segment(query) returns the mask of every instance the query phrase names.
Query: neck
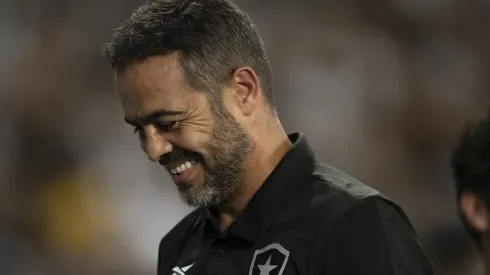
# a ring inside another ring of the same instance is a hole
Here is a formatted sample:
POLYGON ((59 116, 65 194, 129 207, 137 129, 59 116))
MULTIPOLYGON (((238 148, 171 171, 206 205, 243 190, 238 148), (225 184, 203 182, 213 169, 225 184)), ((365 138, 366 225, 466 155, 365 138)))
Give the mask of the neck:
POLYGON ((250 165, 245 171, 243 187, 240 193, 225 205, 215 209, 218 219, 221 231, 225 231, 245 209, 249 202, 268 177, 276 167, 291 147, 291 143, 286 133, 279 122, 278 118, 274 117, 274 123, 264 122, 263 130, 258 132, 252 137, 254 142, 254 149, 249 160, 250 165))

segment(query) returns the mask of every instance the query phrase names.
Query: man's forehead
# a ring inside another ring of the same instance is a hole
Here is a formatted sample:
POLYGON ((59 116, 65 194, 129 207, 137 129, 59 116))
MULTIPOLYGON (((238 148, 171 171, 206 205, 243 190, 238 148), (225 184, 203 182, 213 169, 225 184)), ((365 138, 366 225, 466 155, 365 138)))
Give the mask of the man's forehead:
POLYGON ((152 77, 158 75, 167 77, 172 80, 181 76, 181 70, 179 54, 177 53, 173 53, 171 54, 163 55, 159 55, 148 57, 140 61, 133 62, 129 64, 124 68, 118 71, 122 74, 132 77, 152 77))
POLYGON ((144 88, 147 89, 160 90, 169 87, 174 88, 183 87, 185 83, 179 72, 176 73, 159 68, 160 67, 156 67, 152 70, 146 70, 135 68, 126 68, 122 71, 115 72, 114 76, 114 80, 117 90, 121 89, 134 88, 140 89, 144 88))
POLYGON ((148 94, 140 93, 132 94, 134 93, 124 93, 119 96, 122 104, 123 110, 126 116, 134 118, 146 117, 152 114, 159 113, 163 115, 174 115, 178 109, 179 111, 188 109, 192 102, 183 96, 173 95, 171 96, 164 93, 152 92, 148 92, 148 94))
POLYGON ((122 96, 126 97, 141 96, 148 97, 183 96, 187 87, 179 71, 174 71, 161 66, 147 66, 145 62, 140 64, 136 64, 114 73, 114 83, 116 91, 122 96))

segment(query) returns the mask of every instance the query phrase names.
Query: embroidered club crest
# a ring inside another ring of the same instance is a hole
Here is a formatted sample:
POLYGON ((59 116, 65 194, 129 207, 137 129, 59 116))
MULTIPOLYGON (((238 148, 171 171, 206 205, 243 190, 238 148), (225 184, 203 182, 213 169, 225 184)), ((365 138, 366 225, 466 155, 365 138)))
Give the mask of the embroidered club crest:
POLYGON ((282 275, 287 264, 290 252, 281 245, 277 243, 273 243, 255 251, 249 268, 249 275, 282 275))

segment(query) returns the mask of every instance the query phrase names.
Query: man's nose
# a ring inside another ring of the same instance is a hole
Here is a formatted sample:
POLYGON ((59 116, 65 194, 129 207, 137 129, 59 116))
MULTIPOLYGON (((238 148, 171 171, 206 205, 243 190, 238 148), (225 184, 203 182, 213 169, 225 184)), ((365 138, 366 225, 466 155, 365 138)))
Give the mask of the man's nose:
POLYGON ((150 126, 145 130, 145 137, 142 141, 142 147, 148 156, 149 159, 154 162, 159 160, 162 156, 172 151, 173 147, 165 133, 159 131, 154 127, 150 126))

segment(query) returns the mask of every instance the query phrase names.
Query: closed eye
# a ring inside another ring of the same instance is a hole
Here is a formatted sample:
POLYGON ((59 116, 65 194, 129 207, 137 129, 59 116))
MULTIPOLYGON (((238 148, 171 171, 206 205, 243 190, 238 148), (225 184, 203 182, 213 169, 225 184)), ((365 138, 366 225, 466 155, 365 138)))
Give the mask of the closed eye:
MULTIPOLYGON (((153 124, 158 131, 167 132, 175 130, 179 124, 179 121, 169 121, 165 122, 154 122, 153 124)), ((143 130, 143 128, 144 127, 140 126, 133 125, 133 129, 134 133, 139 133, 141 134, 143 130)))
POLYGON ((179 124, 179 121, 167 121, 165 122, 155 122, 154 125, 159 131, 161 131, 165 132, 175 130, 179 124))

